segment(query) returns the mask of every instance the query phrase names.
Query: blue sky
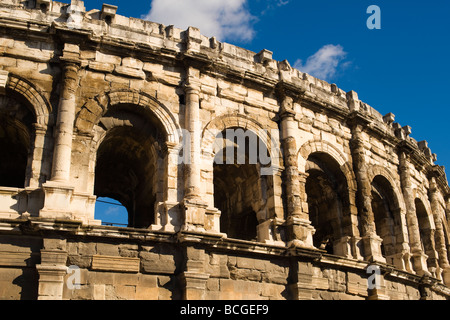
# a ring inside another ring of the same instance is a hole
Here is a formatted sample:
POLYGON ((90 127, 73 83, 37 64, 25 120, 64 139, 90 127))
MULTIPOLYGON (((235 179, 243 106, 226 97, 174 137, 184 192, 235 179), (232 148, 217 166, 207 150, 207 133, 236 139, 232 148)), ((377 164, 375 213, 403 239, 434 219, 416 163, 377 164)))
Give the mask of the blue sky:
MULTIPOLYGON (((231 43, 255 52, 265 49, 272 51, 275 60, 288 60, 290 64, 338 86, 345 91, 353 90, 357 92, 360 99, 383 114, 393 112, 401 126, 412 126, 412 137, 418 141, 427 140, 432 152, 437 154, 437 164, 450 168, 449 128, 450 104, 447 96, 450 91, 450 0, 411 1, 389 0, 317 0, 313 1, 287 0, 135 0, 131 1, 110 0, 106 3, 118 5, 118 14, 147 19, 167 25, 171 24, 183 29, 190 25, 198 27, 204 35, 218 37, 220 41, 231 43), (381 10, 381 29, 368 30, 366 22, 371 15, 366 12, 369 5, 377 5, 381 10)), ((84 2, 87 9, 100 9, 104 1, 88 0, 84 2)))

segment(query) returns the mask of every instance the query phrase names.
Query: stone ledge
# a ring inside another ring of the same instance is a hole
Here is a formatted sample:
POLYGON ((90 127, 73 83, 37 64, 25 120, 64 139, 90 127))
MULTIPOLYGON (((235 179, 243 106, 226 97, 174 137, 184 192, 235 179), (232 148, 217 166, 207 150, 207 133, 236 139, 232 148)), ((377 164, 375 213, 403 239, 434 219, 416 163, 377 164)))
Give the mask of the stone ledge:
POLYGON ((36 254, 29 252, 9 252, 1 251, 0 254, 0 266, 11 267, 30 267, 34 265, 38 262, 39 258, 40 257, 36 254))

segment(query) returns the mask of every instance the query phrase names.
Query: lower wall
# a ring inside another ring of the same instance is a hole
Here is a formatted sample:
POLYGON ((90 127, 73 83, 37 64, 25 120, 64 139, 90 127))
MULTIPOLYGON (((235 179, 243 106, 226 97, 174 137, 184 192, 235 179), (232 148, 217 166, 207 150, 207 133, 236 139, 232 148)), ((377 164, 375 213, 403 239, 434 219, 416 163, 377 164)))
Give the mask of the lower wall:
POLYGON ((324 300, 354 300, 377 299, 409 300, 430 299, 450 299, 450 290, 435 279, 428 279, 396 270, 391 266, 379 265, 381 276, 378 289, 368 290, 369 275, 367 262, 345 259, 328 255, 316 250, 280 247, 222 238, 212 235, 159 233, 146 230, 106 227, 92 227, 85 229, 81 226, 54 224, 44 225, 40 223, 28 228, 13 226, 0 230, 0 299, 30 299, 101 300, 170 300, 193 299, 222 300, 296 300, 301 299, 324 300))

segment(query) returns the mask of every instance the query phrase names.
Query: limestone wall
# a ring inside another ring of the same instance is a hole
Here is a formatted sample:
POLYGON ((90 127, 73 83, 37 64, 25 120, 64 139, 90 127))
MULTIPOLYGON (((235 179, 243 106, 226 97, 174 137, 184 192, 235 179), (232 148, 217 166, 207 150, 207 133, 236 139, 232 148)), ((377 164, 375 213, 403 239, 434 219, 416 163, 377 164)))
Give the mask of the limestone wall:
POLYGON ((268 49, 256 53, 203 36, 195 26, 184 30, 118 15, 113 5, 86 12, 83 1, 72 0, 70 4, 46 0, 22 1, 0 1, 0 145, 7 156, 0 163, 0 245, 6 258, 0 258, 2 298, 120 299, 391 299, 447 298, 450 278, 449 189, 445 172, 425 142, 412 139, 410 127, 399 124, 392 113, 384 116, 358 98, 356 91, 347 92, 291 67, 288 61, 275 61, 268 49), (96 197, 111 197, 121 202, 128 211, 129 228, 105 227, 95 214, 96 197), (219 164, 226 130, 240 130, 247 136, 242 145, 235 141, 228 145, 234 151, 243 151, 245 163, 219 164), (374 263, 386 271, 381 290, 367 290, 365 268, 374 263), (64 287, 70 266, 81 268, 81 289, 71 291, 64 287), (250 161, 253 146, 260 151, 256 163, 250 161), (21 288, 20 272, 33 283, 21 288), (11 240, 26 243, 11 248, 11 240))

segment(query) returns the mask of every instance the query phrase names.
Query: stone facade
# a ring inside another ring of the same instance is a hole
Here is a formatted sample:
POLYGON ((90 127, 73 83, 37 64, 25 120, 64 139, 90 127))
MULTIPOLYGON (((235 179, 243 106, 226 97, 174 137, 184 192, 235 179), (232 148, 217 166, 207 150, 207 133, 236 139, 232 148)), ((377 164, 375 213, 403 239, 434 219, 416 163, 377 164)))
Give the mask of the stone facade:
POLYGON ((0 5, 0 208, 0 299, 245 299, 450 299, 450 278, 449 251, 450 191, 444 171, 424 141, 418 142, 410 137, 411 128, 397 123, 393 114, 383 116, 358 98, 356 91, 347 92, 291 67, 287 61, 275 61, 267 50, 256 53, 202 36, 194 26, 184 30, 115 14, 117 8, 110 5, 86 12, 83 1, 72 0, 70 4, 46 0, 1 0, 0 5), (96 197, 112 197, 127 207, 129 227, 104 226, 95 216, 96 197), (223 146, 243 156, 242 162, 224 163, 223 146), (372 267, 379 271, 375 288, 369 285, 372 267), (246 139, 239 143, 228 135, 240 131, 246 139), (259 147, 256 159, 244 146, 259 147))

